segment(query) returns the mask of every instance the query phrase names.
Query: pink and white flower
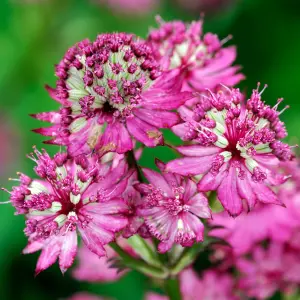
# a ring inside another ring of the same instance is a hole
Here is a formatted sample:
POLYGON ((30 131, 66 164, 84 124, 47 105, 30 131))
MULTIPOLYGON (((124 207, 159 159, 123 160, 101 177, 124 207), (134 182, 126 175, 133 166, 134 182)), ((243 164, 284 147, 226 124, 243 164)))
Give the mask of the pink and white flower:
POLYGON ((34 130, 36 132, 52 138, 48 143, 67 146, 68 153, 72 156, 97 150, 100 155, 110 152, 124 153, 134 148, 134 138, 149 147, 154 147, 163 143, 163 137, 158 128, 170 128, 181 120, 176 113, 171 111, 182 105, 193 96, 188 92, 180 92, 181 87, 175 74, 161 73, 159 65, 154 58, 151 48, 142 40, 131 34, 121 33, 99 35, 95 41, 84 40, 69 49, 62 60, 56 67, 56 75, 59 79, 55 89, 46 86, 50 96, 61 104, 61 108, 55 112, 41 113, 33 115, 36 119, 53 123, 53 126, 34 130))
POLYGON ((151 30, 147 40, 154 50, 156 58, 161 64, 165 70, 170 70, 177 71, 180 75, 180 79, 183 83, 183 91, 192 91, 203 92, 207 88, 214 90, 220 83, 224 84, 228 86, 233 86, 240 82, 244 78, 244 74, 238 73, 241 67, 232 65, 236 58, 236 49, 234 46, 226 47, 222 47, 226 40, 220 41, 216 34, 209 33, 203 34, 202 26, 203 20, 197 21, 187 24, 181 21, 165 22, 158 18, 160 28, 151 30))
POLYGON ((29 157, 37 164, 34 170, 41 179, 31 179, 24 175, 20 175, 20 186, 13 188, 10 199, 12 204, 16 209, 18 213, 26 214, 26 227, 24 231, 30 242, 22 253, 32 253, 42 249, 36 268, 36 274, 52 266, 58 258, 61 271, 64 272, 72 265, 77 252, 77 231, 87 248, 100 257, 106 254, 104 246, 114 240, 116 234, 127 226, 127 206, 121 195, 126 189, 131 173, 127 172, 127 167, 123 160, 113 170, 109 164, 102 164, 98 161, 96 156, 79 156, 74 159, 67 159, 67 153, 58 153, 52 158, 44 151, 42 153, 35 149, 36 158, 33 154, 29 157))
POLYGON ((207 199, 204 194, 197 192, 196 183, 188 178, 168 173, 163 172, 165 165, 161 162, 157 160, 157 166, 163 173, 161 174, 152 170, 144 168, 143 171, 146 178, 150 184, 139 184, 135 187, 144 195, 143 199, 144 203, 137 212, 138 215, 144 218, 146 225, 153 236, 160 240, 158 251, 163 253, 171 249, 174 244, 179 244, 185 247, 192 246, 195 242, 199 242, 203 241, 204 226, 199 218, 210 218, 211 214, 207 199))
POLYGON ((288 178, 278 171, 279 161, 289 161, 294 157, 290 146, 279 140, 287 136, 284 124, 279 118, 280 113, 277 108, 282 99, 272 108, 263 102, 258 88, 252 92, 250 99, 244 104, 241 100, 243 96, 238 89, 226 88, 215 93, 209 91, 207 96, 203 95, 193 111, 186 108, 181 109, 182 118, 186 121, 184 123, 174 126, 173 130, 181 139, 193 143, 189 145, 177 147, 178 152, 186 157, 169 162, 166 167, 166 171, 186 176, 191 175, 203 175, 198 184, 198 190, 204 192, 216 190, 218 198, 231 216, 238 216, 243 210, 243 199, 250 211, 257 202, 283 205, 281 201, 270 187, 280 185, 288 178))

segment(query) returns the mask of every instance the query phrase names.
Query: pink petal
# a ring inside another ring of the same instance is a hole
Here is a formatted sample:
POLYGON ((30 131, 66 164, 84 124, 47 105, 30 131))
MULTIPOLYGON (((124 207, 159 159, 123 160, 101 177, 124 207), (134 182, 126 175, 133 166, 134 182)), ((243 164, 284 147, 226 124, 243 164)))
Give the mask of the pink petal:
MULTIPOLYGON (((207 147, 196 145, 189 145, 185 146, 179 146, 176 148, 178 152, 185 156, 202 157, 206 156, 210 156, 214 154, 216 154, 220 152, 220 148, 218 147, 211 146, 207 147)), ((211 158, 206 158, 209 159, 213 159, 211 158)))
POLYGON ((228 212, 231 216, 238 216, 242 211, 243 210, 242 201, 239 195, 238 196, 237 185, 237 178, 236 169, 232 166, 230 166, 226 176, 225 177, 221 183, 217 191, 217 194, 219 199, 223 206, 228 212))
POLYGON ((132 117, 127 119, 127 128, 131 135, 144 144, 149 147, 154 147, 163 143, 163 137, 161 132, 155 127, 147 123, 136 117, 132 117))
POLYGON ((158 128, 169 128, 179 123, 181 119, 180 118, 176 113, 172 112, 153 110, 139 108, 134 111, 134 113, 137 117, 146 122, 158 128))
POLYGON ((60 113, 54 112, 44 112, 42 113, 33 114, 29 115, 36 119, 42 121, 48 122, 56 124, 59 124, 61 121, 61 117, 60 113))
POLYGON ((266 185, 262 184, 251 183, 252 188, 257 197, 259 201, 268 204, 272 204, 283 205, 282 200, 278 198, 276 194, 268 187, 266 185))
POLYGON ((180 158, 167 163, 166 167, 166 171, 175 173, 186 176, 193 175, 197 175, 206 173, 211 168, 212 164, 212 160, 207 157, 183 157, 185 158, 180 158))
POLYGON ((62 99, 57 96, 57 94, 56 89, 53 88, 47 85, 45 85, 45 88, 49 94, 51 98, 55 100, 61 104, 65 104, 65 99, 62 99))
POLYGON ((31 130, 36 133, 40 134, 44 136, 55 137, 58 135, 60 129, 60 125, 58 124, 48 127, 44 127, 36 129, 31 130))
POLYGON ((79 231, 81 235, 81 237, 84 243, 88 249, 100 257, 105 256, 106 254, 106 252, 104 248, 103 247, 102 241, 99 238, 89 227, 84 229, 80 227, 79 226, 79 231))
POLYGON ((173 194, 173 193, 169 185, 166 181, 161 174, 150 169, 144 168, 143 167, 143 172, 146 178, 149 182, 151 184, 156 187, 161 189, 161 191, 171 197, 173 194))
POLYGON ((185 203, 190 206, 189 211, 193 213, 195 215, 201 218, 211 218, 211 211, 209 207, 207 198, 201 193, 198 193, 188 201, 186 202, 185 203))
POLYGON ((195 182, 189 179, 186 179, 185 181, 185 185, 184 183, 183 186, 185 190, 183 197, 183 198, 185 201, 186 204, 190 198, 197 192, 197 186, 195 182))
MULTIPOLYGON (((252 210, 256 203, 256 196, 254 192, 251 187, 249 180, 249 176, 246 175, 245 178, 241 179, 242 178, 237 178, 237 189, 239 194, 241 198, 246 200, 248 205, 248 209, 251 210, 252 210)), ((248 170, 245 170, 246 174, 249 173, 248 170)))
POLYGON ((63 273, 69 268, 70 268, 74 261, 77 251, 77 235, 76 231, 69 231, 63 238, 62 244, 61 251, 59 255, 59 265, 62 273, 63 273))
POLYGON ((40 240, 37 241, 29 242, 27 246, 23 249, 22 253, 25 254, 30 254, 40 250, 43 248, 45 242, 40 240))
POLYGON ((109 201, 97 203, 90 203, 82 208, 80 211, 82 210, 89 213, 92 213, 104 215, 116 214, 126 212, 128 208, 125 202, 121 200, 109 200, 109 201))
POLYGON ((172 93, 165 93, 165 91, 161 90, 152 89, 143 93, 142 94, 141 96, 143 100, 143 107, 149 109, 168 110, 177 109, 187 101, 193 98, 193 94, 189 92, 172 93))
POLYGON ((128 221, 127 217, 123 216, 113 215, 106 215, 94 214, 93 217, 93 223, 95 223, 96 224, 98 228, 102 228, 108 231, 110 231, 116 233, 127 226, 128 222, 128 221))
POLYGON ((133 149, 133 145, 132 140, 125 126, 119 122, 114 122, 116 123, 108 124, 108 125, 103 134, 99 143, 95 148, 99 149, 99 154, 102 155, 108 152, 115 151, 119 153, 124 153, 133 149))
POLYGON ((209 172, 202 177, 199 182, 197 186, 199 191, 206 192, 216 190, 219 186, 227 174, 226 172, 227 164, 222 167, 217 175, 215 175, 210 172, 209 172))
POLYGON ((61 249, 61 243, 58 238, 54 237, 50 237, 50 240, 49 240, 47 245, 45 245, 39 257, 36 268, 35 273, 37 275, 49 267, 53 264, 54 264, 58 257, 61 249))
POLYGON ((186 123, 182 123, 177 125, 176 125, 171 128, 171 129, 175 135, 179 136, 183 141, 188 140, 185 138, 187 130, 187 125, 186 123))

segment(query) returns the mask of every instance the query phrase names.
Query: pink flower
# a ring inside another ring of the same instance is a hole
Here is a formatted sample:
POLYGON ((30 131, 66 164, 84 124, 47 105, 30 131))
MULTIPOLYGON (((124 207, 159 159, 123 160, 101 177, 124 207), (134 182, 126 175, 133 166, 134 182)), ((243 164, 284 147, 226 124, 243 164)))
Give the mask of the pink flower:
MULTIPOLYGON (((144 168, 144 174, 150 184, 138 184, 137 188, 144 196, 143 200, 144 204, 136 213, 145 219, 145 223, 152 235, 161 241, 158 247, 159 252, 163 253, 171 249, 174 244, 179 244, 186 247, 191 246, 196 242, 203 242, 203 235, 204 227, 199 218, 209 218, 211 214, 206 197, 201 193, 197 192, 196 184, 190 179, 169 173, 164 173, 160 174, 152 170, 144 168)), ((158 168, 163 171, 165 166, 161 161, 156 161, 158 168)))
POLYGON ((100 2, 105 3, 115 11, 117 11, 121 13, 132 14, 145 14, 152 11, 155 7, 158 4, 159 0, 98 0, 99 3, 100 2))
POLYGON ((197 12, 214 13, 219 13, 224 12, 224 9, 230 9, 236 1, 234 0, 177 0, 180 6, 189 11, 193 13, 197 12))
POLYGON ((194 300, 237 300, 238 298, 233 294, 234 288, 234 282, 233 278, 229 274, 218 271, 212 269, 204 271, 200 278, 192 269, 187 269, 180 274, 180 285, 183 298, 185 300, 193 299, 194 300))
POLYGON ((124 272, 120 272, 115 268, 111 267, 110 259, 116 257, 116 253, 109 247, 105 247, 106 252, 106 256, 100 258, 95 254, 89 250, 86 246, 80 248, 78 253, 79 263, 76 267, 73 272, 73 277, 79 281, 96 282, 113 282, 117 280, 124 275, 124 272))
POLYGON ((151 292, 150 292, 146 294, 145 299, 146 300, 167 300, 170 299, 166 296, 158 294, 151 292))
POLYGON ((236 48, 232 46, 226 48, 222 47, 226 40, 220 41, 216 34, 208 33, 203 35, 202 28, 202 20, 190 24, 186 24, 181 21, 165 22, 159 19, 160 27, 151 31, 148 37, 148 41, 154 50, 157 58, 161 63, 165 70, 176 70, 180 75, 183 86, 183 90, 203 92, 206 88, 215 89, 221 83, 229 86, 233 86, 240 82, 245 76, 239 73, 240 66, 231 66, 236 58, 236 48))
POLYGON ((31 159, 36 162, 35 172, 41 179, 32 180, 24 175, 20 176, 20 186, 13 188, 10 199, 12 204, 16 209, 18 213, 26 214, 26 227, 24 231, 29 239, 29 243, 22 253, 32 253, 42 249, 36 268, 36 273, 43 271, 53 264, 58 258, 61 271, 65 272, 72 264, 77 252, 77 231, 87 248, 100 257, 104 256, 106 252, 103 246, 109 243, 115 239, 115 235, 127 225, 127 206, 122 198, 122 194, 126 189, 131 173, 127 173, 127 168, 124 162, 120 162, 118 166, 113 169, 107 164, 102 164, 97 161, 97 157, 80 155, 75 159, 67 159, 66 153, 57 153, 53 159, 44 151, 42 153, 35 149, 36 159, 32 154, 31 159))
POLYGON ((133 187, 134 183, 138 183, 137 175, 135 171, 131 177, 129 181, 127 188, 123 194, 124 200, 127 205, 128 209, 127 216, 128 220, 128 224, 122 233, 123 238, 128 238, 137 233, 143 237, 143 238, 147 238, 152 237, 144 223, 144 218, 138 215, 137 211, 138 211, 139 207, 143 204, 143 200, 140 193, 133 187))
MULTIPOLYGON (((79 260, 79 263, 76 267, 73 272, 73 277, 79 281, 96 282, 112 282, 116 281, 123 276, 126 272, 122 271, 122 272, 112 266, 113 262, 113 259, 118 257, 117 253, 108 246, 104 246, 106 252, 106 256, 100 258, 83 245, 79 250, 78 256, 79 260)), ((137 255, 127 242, 127 240, 122 238, 117 238, 117 242, 129 255, 133 256, 137 255)))
POLYGON ((291 148, 279 140, 287 136, 284 125, 279 118, 281 112, 276 110, 281 100, 272 108, 264 103, 261 99, 262 92, 259 93, 258 89, 254 90, 250 98, 245 105, 241 102, 242 95, 238 89, 227 89, 215 93, 209 92, 207 96, 203 95, 193 111, 185 108, 180 111, 185 122, 173 127, 173 131, 185 141, 191 141, 191 145, 178 147, 177 150, 186 157, 169 162, 166 167, 166 171, 184 175, 204 175, 198 184, 198 190, 204 192, 215 190, 224 208, 233 216, 239 215, 243 210, 243 200, 245 200, 249 210, 253 208, 257 201, 282 205, 282 202, 270 188, 270 186, 277 186, 289 178, 278 172, 279 161, 290 161, 293 156, 291 148))
POLYGON ((266 299, 272 296, 275 292, 279 290, 285 293, 291 292, 300 282, 300 265, 299 252, 287 248, 282 243, 273 243, 266 249, 257 246, 252 252, 252 258, 244 258, 242 257, 237 260, 237 267, 239 272, 241 272, 241 277, 238 286, 249 297, 254 297, 258 299, 266 299))
MULTIPOLYGON (((270 240, 283 242, 291 240, 295 226, 299 227, 299 221, 292 217, 289 208, 284 208, 280 206, 274 206, 268 207, 260 205, 253 209, 253 211, 249 214, 244 212, 236 219, 229 217, 225 212, 213 214, 213 218, 210 222, 210 224, 213 228, 208 235, 220 238, 226 241, 231 245, 233 250, 236 255, 240 255, 249 252, 256 244, 264 241, 270 239, 270 240)), ((287 207, 291 207, 289 203, 286 203, 287 207)))
POLYGON ((80 42, 68 50, 63 59, 56 67, 56 74, 59 78, 55 89, 47 87, 50 96, 61 104, 60 110, 56 112, 40 113, 33 116, 37 119, 53 123, 52 127, 36 129, 35 131, 43 135, 53 137, 47 143, 67 146, 68 152, 72 157, 82 153, 89 153, 95 148, 100 155, 110 152, 124 153, 134 148, 133 137, 148 147, 154 147, 163 143, 163 137, 158 128, 169 128, 178 123, 180 119, 178 115, 171 111, 179 107, 192 97, 190 92, 180 92, 181 87, 178 83, 178 78, 172 74, 161 73, 159 67, 153 56, 151 48, 143 41, 130 34, 120 33, 99 35, 94 43, 86 40, 80 42))
POLYGON ((99 297, 95 295, 90 294, 86 292, 80 292, 78 293, 77 293, 73 295, 69 298, 67 299, 70 300, 104 300, 104 298, 103 297, 99 297))

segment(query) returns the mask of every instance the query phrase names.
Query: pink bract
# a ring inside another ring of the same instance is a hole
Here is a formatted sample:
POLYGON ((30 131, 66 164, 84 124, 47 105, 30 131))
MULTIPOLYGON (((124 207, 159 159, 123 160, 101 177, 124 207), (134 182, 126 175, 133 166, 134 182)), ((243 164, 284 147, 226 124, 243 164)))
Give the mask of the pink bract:
POLYGON ((191 246, 196 242, 203 241, 204 226, 199 218, 209 218, 211 214, 207 199, 204 194, 197 192, 196 183, 190 179, 170 173, 163 173, 165 166, 162 162, 157 161, 157 167, 161 170, 162 174, 146 168, 143 169, 144 174, 150 184, 139 184, 135 187, 144 195, 143 200, 143 204, 136 213, 144 219, 146 225, 153 236, 160 240, 158 251, 163 253, 171 249, 174 244, 179 244, 186 247, 191 246))
POLYGON ((10 199, 18 214, 25 214, 27 219, 25 233, 29 240, 28 246, 24 249, 23 253, 32 253, 42 249, 36 268, 36 274, 53 265, 58 258, 61 271, 65 272, 73 263, 77 250, 77 231, 81 237, 87 248, 100 257, 104 256, 106 252, 103 246, 115 240, 115 235, 127 225, 127 206, 123 199, 122 195, 128 184, 128 180, 131 175, 128 171, 125 162, 121 161, 113 170, 109 164, 102 164, 98 161, 97 156, 79 156, 74 159, 67 159, 66 153, 58 153, 52 158, 44 151, 42 153, 35 149, 36 156, 29 156, 37 165, 34 170, 41 179, 32 179, 24 175, 20 175, 20 185, 13 188, 10 199))
POLYGON ((95 41, 84 40, 69 49, 62 60, 56 67, 56 75, 59 79, 54 89, 46 86, 50 96, 62 105, 59 110, 55 112, 39 113, 32 116, 38 119, 52 123, 52 127, 36 129, 35 132, 53 138, 45 143, 67 146, 68 153, 72 156, 84 153, 89 153, 95 150, 101 155, 110 152, 124 153, 134 148, 134 138, 149 147, 154 147, 163 143, 163 137, 158 128, 170 128, 181 120, 176 113, 171 111, 182 105, 193 96, 188 92, 180 92, 181 86, 178 81, 178 75, 171 73, 161 73, 159 65, 156 61, 149 46, 142 40, 131 34, 121 33, 99 35, 95 41))
POLYGON ((236 58, 236 48, 233 46, 227 47, 223 47, 224 41, 220 41, 216 34, 209 33, 203 34, 202 27, 202 20, 188 24, 181 21, 165 22, 159 18, 160 28, 151 30, 147 40, 152 47, 156 57, 165 70, 177 71, 180 75, 180 80, 183 84, 182 90, 202 92, 207 88, 214 90, 220 83, 224 84, 228 86, 233 86, 240 82, 245 76, 238 72, 241 67, 232 65, 236 58))
POLYGON ((277 108, 282 99, 272 108, 263 102, 258 88, 252 92, 250 99, 244 104, 241 100, 243 96, 238 89, 226 88, 215 93, 209 91, 207 95, 203 95, 193 111, 185 107, 181 109, 181 114, 185 122, 173 127, 173 131, 183 140, 191 143, 190 145, 177 147, 177 150, 185 157, 169 162, 166 167, 166 171, 173 172, 184 176, 195 175, 204 175, 198 184, 198 191, 205 192, 216 190, 218 198, 231 216, 238 216, 243 210, 243 199, 250 211, 257 202, 283 205, 282 202, 270 186, 277 186, 285 182, 288 177, 278 171, 280 161, 289 161, 294 157, 290 147, 279 140, 287 136, 284 124, 279 118, 280 112, 277 108))

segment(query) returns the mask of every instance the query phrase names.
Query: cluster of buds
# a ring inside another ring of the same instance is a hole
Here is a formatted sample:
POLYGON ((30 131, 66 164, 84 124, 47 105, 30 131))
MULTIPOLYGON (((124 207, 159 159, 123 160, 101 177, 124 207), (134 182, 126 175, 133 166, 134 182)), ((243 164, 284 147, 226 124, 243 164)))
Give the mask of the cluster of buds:
MULTIPOLYGON (((264 103, 258 84, 248 99, 235 85, 244 78, 239 66, 232 66, 236 56, 235 46, 223 47, 227 39, 221 40, 213 33, 202 34, 202 20, 187 25, 180 21, 166 22, 159 20, 159 28, 151 31, 145 40, 128 33, 99 34, 95 41, 84 40, 71 47, 55 68, 58 79, 55 88, 46 86, 49 95, 61 105, 57 111, 33 114, 36 119, 52 123, 52 126, 33 130, 51 138, 45 143, 66 146, 66 152, 59 152, 52 158, 44 149, 41 153, 35 148, 29 158, 37 164, 34 168, 37 178, 31 178, 19 172, 19 185, 9 190, 10 202, 18 214, 25 214, 26 224, 24 232, 29 242, 23 253, 30 253, 41 250, 35 273, 42 272, 58 260, 62 273, 70 268, 77 254, 78 238, 83 242, 79 252, 80 263, 73 273, 76 279, 95 282, 116 280, 126 273, 123 269, 135 269, 149 276, 170 281, 177 277, 180 283, 177 292, 181 291, 183 299, 239 299, 245 295, 262 299, 278 289, 286 290, 300 282, 288 266, 300 266, 295 254, 300 242, 292 239, 300 226, 298 219, 299 209, 296 198, 290 196, 299 191, 298 166, 291 161, 295 157, 290 146, 281 141, 288 135, 285 126, 279 118, 284 109, 279 111, 280 98, 274 108, 264 103), (177 150, 183 157, 167 162, 155 161, 159 172, 139 166, 138 160, 144 147, 154 147, 161 145, 177 150), (212 264, 219 263, 197 274, 190 267, 201 253, 209 247, 213 249, 212 264), (171 129, 182 141, 182 145, 175 147, 164 142, 162 128, 171 129), (219 201, 225 211, 217 214, 212 207, 212 200, 219 201), (267 269, 276 256, 283 255, 284 259, 273 269, 267 269), (225 240, 231 248, 211 243, 216 238, 225 240), (229 271, 235 267, 241 274, 237 281, 229 271), (257 286, 252 274, 263 277, 264 282, 257 286), (264 250, 261 244, 267 240, 269 246, 264 250), (285 183, 293 175, 293 184, 285 183), (215 290, 214 281, 219 282, 219 288, 215 290), (270 288, 271 279, 277 281, 270 288), (245 255, 252 250, 251 257, 245 255), (138 141, 143 147, 137 148, 138 141)), ((149 293, 146 299, 168 299, 164 296, 149 293)))

